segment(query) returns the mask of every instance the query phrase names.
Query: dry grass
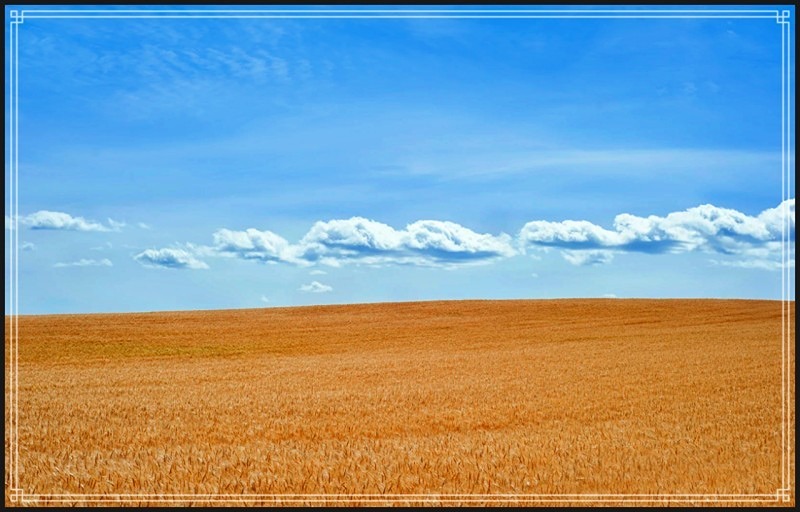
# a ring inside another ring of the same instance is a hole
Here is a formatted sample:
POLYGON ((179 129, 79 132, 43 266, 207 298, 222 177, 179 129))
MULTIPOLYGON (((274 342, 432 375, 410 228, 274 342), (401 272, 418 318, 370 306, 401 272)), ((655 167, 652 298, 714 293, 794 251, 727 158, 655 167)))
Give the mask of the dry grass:
MULTIPOLYGON (((781 302, 767 301, 675 300, 611 300, 435 302, 144 314, 23 316, 19 320, 19 481, 26 495, 83 494, 246 494, 379 494, 430 494, 431 504, 451 504, 436 496, 451 494, 774 494, 781 485, 781 302)), ((308 497, 291 500, 281 504, 322 504, 308 497)), ((267 496, 246 504, 276 503, 267 496)), ((203 503, 199 497, 184 497, 184 503, 203 503)), ((6 465, 9 469, 9 437, 6 433, 6 465)), ((373 504, 350 497, 348 504, 373 504)), ((131 504, 147 504, 143 495, 131 504)), ((38 504, 56 503, 41 496, 38 504)))

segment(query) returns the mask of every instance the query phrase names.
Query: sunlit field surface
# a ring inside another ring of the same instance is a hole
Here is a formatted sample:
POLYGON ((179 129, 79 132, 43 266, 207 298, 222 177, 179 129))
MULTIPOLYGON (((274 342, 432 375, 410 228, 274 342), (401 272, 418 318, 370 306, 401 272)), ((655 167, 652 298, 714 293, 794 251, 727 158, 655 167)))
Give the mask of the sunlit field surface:
MULTIPOLYGON (((590 494, 665 495, 640 504, 663 504, 669 495, 772 495, 781 487, 781 303, 777 300, 571 300, 430 302, 162 313, 25 316, 19 317, 19 482, 30 504, 58 504, 54 499, 35 495, 78 494, 71 504, 132 493, 123 504, 156 504, 153 495, 185 494, 175 504, 210 504, 200 494, 220 494, 248 500, 240 504, 493 504, 554 505, 583 500, 590 494)), ((6 428, 6 502, 9 506, 9 434, 6 428)), ((6 383, 9 375, 9 321, 6 317, 6 383)))

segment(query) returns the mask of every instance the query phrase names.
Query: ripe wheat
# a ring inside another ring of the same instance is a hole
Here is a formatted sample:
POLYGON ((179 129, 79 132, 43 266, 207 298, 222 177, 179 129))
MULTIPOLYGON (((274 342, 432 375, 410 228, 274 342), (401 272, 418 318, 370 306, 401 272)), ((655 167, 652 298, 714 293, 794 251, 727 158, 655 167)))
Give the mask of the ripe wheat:
MULTIPOLYGON (((93 495, 111 501, 116 494, 136 494, 123 504, 155 504, 154 495, 195 495, 174 498, 178 504, 204 503, 202 495, 252 496, 245 504, 365 504, 369 500, 406 500, 412 504, 495 504, 502 494, 513 504, 550 504, 523 495, 654 494, 774 494, 781 485, 781 303, 770 301, 677 300, 618 300, 464 301, 141 314, 22 316, 19 320, 19 482, 26 495, 42 495, 31 504, 58 504, 56 494, 93 495)), ((6 506, 8 501, 10 437, 6 432, 6 506)), ((6 355, 10 339, 6 320, 6 355)), ((72 501, 91 503, 91 496, 72 501)))

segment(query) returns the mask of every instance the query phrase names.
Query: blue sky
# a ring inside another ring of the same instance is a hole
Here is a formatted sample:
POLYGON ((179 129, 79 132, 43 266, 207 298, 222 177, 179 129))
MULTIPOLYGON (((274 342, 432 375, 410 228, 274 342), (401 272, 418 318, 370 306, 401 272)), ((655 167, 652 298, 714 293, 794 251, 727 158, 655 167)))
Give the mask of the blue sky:
MULTIPOLYGON (((19 33, 19 307, 22 314, 234 308, 409 300, 592 297, 704 297, 781 299, 781 214, 790 211, 794 254, 794 182, 783 206, 781 175, 781 29, 774 19, 434 19, 25 19, 19 33)), ((6 296, 8 291, 10 215, 6 191, 6 296)))

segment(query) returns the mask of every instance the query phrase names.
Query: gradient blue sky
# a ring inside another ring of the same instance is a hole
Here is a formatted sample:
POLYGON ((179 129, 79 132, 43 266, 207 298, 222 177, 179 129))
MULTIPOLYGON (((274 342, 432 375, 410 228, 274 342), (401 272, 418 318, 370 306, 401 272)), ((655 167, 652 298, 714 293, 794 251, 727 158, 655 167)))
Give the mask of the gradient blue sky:
MULTIPOLYGON (((234 308, 363 302, 477 298, 648 297, 781 298, 781 212, 790 211, 794 257, 794 183, 781 209, 781 29, 774 19, 27 19, 19 31, 19 306, 22 314, 234 308)), ((6 297, 8 290, 10 215, 6 191, 6 297)))

